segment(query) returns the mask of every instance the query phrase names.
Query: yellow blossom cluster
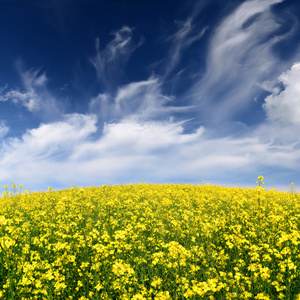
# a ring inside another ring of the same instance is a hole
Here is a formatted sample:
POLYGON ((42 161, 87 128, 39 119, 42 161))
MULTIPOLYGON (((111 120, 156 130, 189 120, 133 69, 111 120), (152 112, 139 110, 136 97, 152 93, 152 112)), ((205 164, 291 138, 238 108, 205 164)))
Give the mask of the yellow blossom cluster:
MULTIPOLYGON (((300 299, 300 194, 293 192, 282 192, 261 188, 230 188, 210 185, 170 184, 141 184, 80 188, 75 187, 65 190, 34 193, 9 193, 7 188, 0 202, 0 299, 54 299, 88 299, 121 300, 211 299, 300 299)), ((259 177, 257 182, 263 185, 263 178, 259 177)))

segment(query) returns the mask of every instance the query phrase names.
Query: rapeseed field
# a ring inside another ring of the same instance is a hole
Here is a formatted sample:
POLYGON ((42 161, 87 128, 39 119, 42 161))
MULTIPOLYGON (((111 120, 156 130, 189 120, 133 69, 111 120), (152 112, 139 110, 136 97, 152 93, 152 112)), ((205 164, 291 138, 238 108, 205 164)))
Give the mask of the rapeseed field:
POLYGON ((112 299, 153 300, 174 299, 300 299, 300 194, 293 192, 284 192, 262 189, 263 179, 260 175, 257 188, 231 188, 211 185, 169 184, 136 184, 82 188, 74 187, 66 190, 35 193, 18 192, 15 184, 12 192, 5 191, 0 203, 0 299, 112 299))

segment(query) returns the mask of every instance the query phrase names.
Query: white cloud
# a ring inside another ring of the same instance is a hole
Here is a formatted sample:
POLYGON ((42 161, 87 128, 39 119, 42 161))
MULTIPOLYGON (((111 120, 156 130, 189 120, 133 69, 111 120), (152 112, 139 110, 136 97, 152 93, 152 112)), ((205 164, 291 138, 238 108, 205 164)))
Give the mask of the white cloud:
POLYGON ((72 114, 65 115, 61 121, 47 124, 41 124, 38 128, 29 130, 20 138, 8 138, 2 142, 0 163, 1 165, 1 174, 0 179, 2 182, 15 181, 26 184, 43 183, 51 180, 55 181, 56 177, 61 179, 69 177, 68 168, 64 169, 68 164, 68 158, 76 149, 81 142, 87 142, 93 133, 97 131, 96 123, 97 119, 94 115, 89 115, 72 114))
POLYGON ((123 118, 139 120, 141 121, 154 120, 169 118, 171 112, 185 112, 194 108, 192 107, 184 106, 178 107, 172 106, 173 98, 162 93, 162 84, 159 79, 152 76, 147 80, 131 83, 118 88, 116 95, 100 94, 89 102, 89 108, 90 112, 98 114, 101 120, 105 122, 109 122, 123 119, 123 118))
POLYGON ((0 90, 0 101, 10 101, 16 105, 20 105, 25 107, 28 111, 33 112, 41 112, 46 115, 51 115, 60 114, 62 108, 48 90, 47 85, 47 78, 46 74, 39 69, 37 70, 30 70, 24 71, 22 66, 22 62, 18 61, 17 64, 17 68, 22 81, 23 89, 12 89, 8 90, 8 85, 1 89, 0 90))
POLYGON ((45 73, 43 71, 42 74, 40 69, 36 70, 32 70, 22 71, 20 67, 19 68, 20 74, 24 87, 29 90, 35 88, 41 87, 42 88, 44 87, 47 81, 47 77, 45 73))
POLYGON ((39 157, 43 158, 50 157, 54 153, 62 154, 66 149, 68 151, 83 139, 87 138, 90 134, 95 133, 97 129, 95 124, 97 120, 94 115, 87 116, 78 114, 71 114, 69 115, 65 115, 61 121, 47 124, 42 124, 36 129, 29 130, 23 135, 21 139, 15 138, 8 140, 6 146, 12 150, 9 154, 9 150, 6 157, 2 159, 2 162, 7 163, 17 161, 17 156, 25 156, 25 158, 30 160, 32 158, 36 161, 39 157))
POLYGON ((100 119, 104 122, 108 121, 114 118, 115 114, 114 107, 113 109, 112 103, 113 99, 107 94, 98 94, 97 96, 91 99, 88 105, 89 109, 90 112, 98 115, 100 119))
POLYGON ((193 17, 189 17, 185 22, 177 21, 176 22, 178 29, 176 33, 170 36, 166 39, 167 43, 171 41, 171 44, 167 62, 167 68, 166 66, 165 76, 169 75, 177 65, 179 62, 184 50, 189 47, 195 42, 203 37, 208 28, 207 26, 199 30, 193 23, 193 17))
POLYGON ((137 48, 143 44, 143 38, 141 37, 136 41, 133 37, 133 29, 127 26, 123 26, 120 30, 113 31, 112 34, 115 38, 109 43, 108 43, 104 50, 100 51, 100 41, 97 37, 96 42, 96 56, 89 59, 95 68, 97 73, 98 78, 104 85, 107 89, 120 75, 121 69, 127 61, 133 51, 137 48))
MULTIPOLYGON (((83 149, 82 153, 99 153, 100 148, 103 154, 110 155, 114 155, 114 153, 119 153, 119 156, 124 156, 145 153, 150 153, 155 150, 160 150, 174 147, 177 145, 187 144, 194 141, 203 134, 204 128, 200 127, 195 133, 187 134, 183 134, 183 123, 161 122, 145 122, 141 123, 131 120, 125 120, 119 123, 106 124, 103 131, 103 136, 96 143, 92 143, 86 146, 81 146, 80 149, 83 149), (93 146, 95 146, 96 151, 93 150, 93 146)), ((80 150, 78 153, 80 157, 80 150)))
POLYGON ((263 58, 266 59, 266 54, 270 52, 270 45, 277 41, 276 37, 264 43, 264 39, 271 33, 278 29, 280 25, 276 21, 270 10, 271 6, 277 3, 283 2, 283 0, 251 0, 243 3, 230 15, 221 23, 214 36, 211 43, 211 51, 209 55, 209 63, 212 70, 211 80, 218 80, 221 75, 224 79, 224 75, 237 77, 236 68, 240 69, 240 64, 254 63, 255 68, 261 67, 258 73, 266 70, 271 62, 268 58, 261 66, 261 58, 256 56, 258 53, 263 54, 263 58), (231 70, 234 72, 229 72, 231 70))
POLYGON ((157 78, 152 77, 148 80, 137 82, 135 82, 119 88, 117 94, 115 98, 115 108, 117 113, 122 115, 136 117, 134 116, 144 119, 154 119, 164 114, 165 105, 169 102, 171 102, 171 98, 163 95, 161 89, 161 85, 157 78))
POLYGON ((40 189, 46 188, 51 183, 64 187, 77 183, 79 185, 99 185, 110 182, 116 183, 135 182, 145 178, 153 182, 174 181, 186 179, 190 182, 199 182, 203 179, 212 178, 237 182, 244 176, 253 176, 253 181, 258 175, 259 170, 270 167, 291 171, 298 170, 300 165, 300 151, 295 144, 279 145, 277 141, 271 142, 266 134, 270 128, 246 137, 239 137, 213 138, 205 128, 200 127, 194 132, 188 134, 184 133, 185 122, 159 121, 141 121, 130 119, 124 119, 120 122, 116 123, 105 124, 101 135, 96 138, 97 126, 97 118, 93 115, 70 114, 65 116, 61 121, 41 125, 37 128, 29 130, 20 138, 8 138, 2 141, 0 163, 1 167, 0 182, 4 185, 12 181, 40 189))
POLYGON ((35 93, 33 89, 29 90, 25 92, 21 92, 17 90, 10 90, 5 93, 0 94, 0 101, 11 101, 16 105, 20 104, 26 108, 28 110, 32 112, 37 111, 41 108, 39 104, 40 100, 36 93, 35 93))
POLYGON ((6 125, 4 121, 1 121, 0 124, 0 139, 4 139, 2 138, 6 136, 5 135, 9 132, 9 129, 6 125))
POLYGON ((293 33, 297 26, 296 22, 290 31, 279 34, 279 30, 286 21, 272 13, 271 8, 274 5, 283 2, 283 0, 250 0, 244 2, 240 5, 228 16, 220 23, 211 39, 208 51, 207 66, 205 75, 195 83, 194 87, 189 91, 188 96, 194 98, 196 103, 201 104, 201 116, 215 122, 222 122, 229 119, 238 112, 243 111, 261 90, 260 83, 273 78, 287 68, 289 62, 280 60, 273 52, 273 48, 277 43, 293 33))
POLYGON ((290 70, 284 73, 279 77, 278 82, 282 84, 285 88, 281 91, 276 85, 274 88, 272 94, 265 98, 265 103, 263 106, 266 112, 267 116, 270 121, 277 121, 284 124, 300 124, 300 63, 295 63, 290 70))

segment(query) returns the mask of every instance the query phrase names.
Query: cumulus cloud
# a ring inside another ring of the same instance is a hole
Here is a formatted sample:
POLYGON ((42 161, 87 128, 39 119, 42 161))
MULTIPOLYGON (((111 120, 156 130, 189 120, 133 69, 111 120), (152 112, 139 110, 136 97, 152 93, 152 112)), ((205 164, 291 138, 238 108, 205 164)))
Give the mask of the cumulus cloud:
POLYGON ((69 174, 68 169, 64 170, 64 165, 68 163, 68 158, 80 143, 88 140, 97 130, 96 124, 97 118, 93 115, 70 114, 63 116, 61 121, 46 124, 42 124, 37 128, 29 130, 20 138, 10 138, 3 140, 0 151, 1 155, 0 161, 1 165, 1 170, 0 181, 6 180, 17 181, 21 183, 38 183, 45 182, 49 180, 55 180, 55 176, 68 178, 69 174))
POLYGON ((54 153, 63 153, 64 150, 69 150, 83 139, 87 138, 90 134, 95 133, 97 129, 95 125, 97 118, 93 115, 89 115, 71 114, 69 115, 65 115, 61 121, 47 124, 41 124, 38 128, 29 130, 23 135, 21 139, 17 138, 10 139, 3 145, 6 149, 10 148, 12 151, 1 161, 4 163, 9 161, 13 162, 17 160, 17 156, 22 153, 23 159, 25 155, 27 159, 34 158, 36 161, 39 157, 43 158, 50 157, 54 153))
POLYGON ((271 11, 271 7, 276 4, 283 2, 283 0, 250 0, 244 2, 240 5, 220 23, 211 39, 208 51, 207 65, 205 75, 198 80, 188 94, 189 98, 193 98, 195 102, 201 104, 201 116, 215 122, 222 122, 229 119, 237 113, 246 109, 260 90, 259 84, 281 72, 286 69, 289 62, 285 62, 280 60, 273 51, 274 45, 283 40, 292 33, 297 25, 296 23, 288 30, 280 30, 285 22, 285 20, 276 15, 271 11))
POLYGON ((272 94, 265 98, 265 103, 263 106, 266 112, 268 119, 273 122, 276 121, 285 124, 300 124, 300 63, 295 63, 290 70, 282 74, 279 78, 273 89, 272 94), (283 90, 278 86, 283 86, 283 90))
POLYGON ((106 156, 132 156, 144 154, 146 155, 157 153, 164 149, 170 149, 182 144, 188 144, 194 141, 203 134, 204 128, 200 127, 195 133, 187 134, 183 134, 183 123, 163 122, 145 122, 141 123, 131 120, 124 120, 123 122, 117 123, 106 124, 103 130, 103 135, 99 140, 79 147, 79 150, 74 157, 78 158, 82 157, 86 159, 90 159, 90 157, 101 156, 100 153, 106 156))
POLYGON ((111 84, 116 82, 120 75, 121 70, 123 69, 132 52, 137 48, 143 44, 144 39, 140 36, 137 41, 133 36, 133 28, 126 26, 124 26, 120 29, 112 32, 114 39, 106 45, 106 46, 102 51, 100 48, 100 41, 98 37, 96 40, 96 56, 89 59, 96 70, 99 81, 103 84, 105 88, 110 88, 111 84))
POLYGON ((79 185, 100 185, 104 183, 125 183, 139 181, 144 178, 153 182, 172 181, 187 178, 189 182, 200 182, 204 179, 213 178, 217 181, 220 177, 224 183, 226 179, 240 182, 244 176, 256 178, 258 169, 264 167, 281 168, 281 170, 294 171, 300 168, 300 149, 295 144, 279 145, 263 139, 264 134, 237 138, 232 137, 212 138, 208 130, 202 127, 190 133, 184 133, 185 122, 161 121, 141 121, 130 119, 125 119, 116 123, 105 124, 100 135, 95 135, 98 129, 96 115, 69 114, 58 122, 43 124, 36 128, 29 130, 20 138, 8 138, 2 141, 0 161, 1 168, 0 181, 4 184, 13 181, 34 187, 47 188, 44 184, 54 183, 60 186, 69 186, 75 183, 79 185))

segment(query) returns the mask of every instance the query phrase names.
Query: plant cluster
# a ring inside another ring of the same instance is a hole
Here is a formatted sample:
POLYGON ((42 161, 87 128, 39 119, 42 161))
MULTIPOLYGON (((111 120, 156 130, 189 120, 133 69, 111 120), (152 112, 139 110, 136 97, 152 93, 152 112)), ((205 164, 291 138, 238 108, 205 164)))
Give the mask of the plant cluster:
MULTIPOLYGON (((82 300, 93 299, 152 299, 156 300, 171 299, 299 299, 300 273, 300 194, 293 192, 282 192, 260 188, 232 188, 209 185, 171 184, 160 185, 143 183, 126 185, 83 188, 74 187, 66 190, 37 193, 15 193, 9 197, 6 191, 0 202, 0 299, 78 299, 82 300)), ((263 183, 263 178, 259 178, 259 183, 263 183)))

